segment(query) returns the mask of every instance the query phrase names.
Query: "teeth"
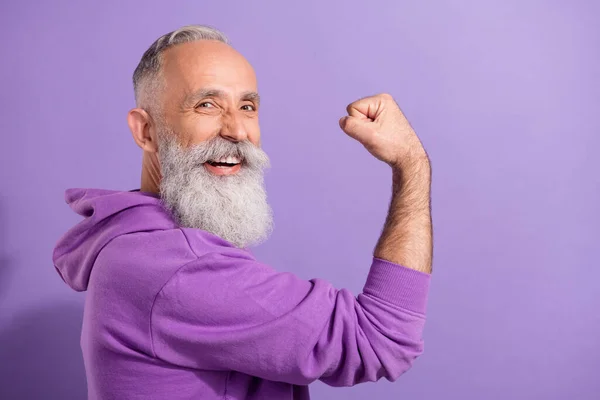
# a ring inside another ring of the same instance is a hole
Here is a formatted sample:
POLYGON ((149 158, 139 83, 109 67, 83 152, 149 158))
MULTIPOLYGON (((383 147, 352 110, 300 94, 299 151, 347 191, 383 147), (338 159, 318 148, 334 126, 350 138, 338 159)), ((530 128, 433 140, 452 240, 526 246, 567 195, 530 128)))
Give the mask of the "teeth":
POLYGON ((240 163, 240 159, 237 157, 233 156, 229 156, 227 157, 223 157, 213 161, 219 163, 238 164, 240 163))

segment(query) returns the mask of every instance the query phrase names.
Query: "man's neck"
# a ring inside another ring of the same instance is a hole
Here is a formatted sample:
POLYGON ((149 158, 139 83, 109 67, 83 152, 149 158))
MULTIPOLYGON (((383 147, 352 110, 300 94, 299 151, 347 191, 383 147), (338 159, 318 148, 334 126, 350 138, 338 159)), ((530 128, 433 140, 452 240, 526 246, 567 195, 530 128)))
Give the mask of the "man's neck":
POLYGON ((144 152, 143 155, 142 165, 141 182, 141 191, 143 192, 159 194, 160 191, 159 188, 161 177, 160 168, 158 160, 156 153, 152 153, 144 152))

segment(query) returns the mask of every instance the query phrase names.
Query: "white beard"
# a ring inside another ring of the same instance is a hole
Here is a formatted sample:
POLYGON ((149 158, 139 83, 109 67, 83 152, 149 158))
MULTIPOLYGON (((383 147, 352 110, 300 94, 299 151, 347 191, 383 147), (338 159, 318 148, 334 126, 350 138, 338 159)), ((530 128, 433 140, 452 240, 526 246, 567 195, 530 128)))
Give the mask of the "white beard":
POLYGON ((242 248, 260 243, 268 237, 272 230, 273 224, 272 211, 268 203, 264 183, 264 170, 269 167, 269 159, 265 152, 248 141, 236 143, 231 142, 219 136, 184 150, 177 141, 175 133, 167 130, 159 135, 159 158, 162 176, 160 187, 161 198, 180 226, 204 230, 218 236, 236 246, 242 248), (228 156, 238 156, 243 160, 241 168, 236 174, 227 176, 217 176, 209 172, 203 165, 207 160, 214 160, 228 156))

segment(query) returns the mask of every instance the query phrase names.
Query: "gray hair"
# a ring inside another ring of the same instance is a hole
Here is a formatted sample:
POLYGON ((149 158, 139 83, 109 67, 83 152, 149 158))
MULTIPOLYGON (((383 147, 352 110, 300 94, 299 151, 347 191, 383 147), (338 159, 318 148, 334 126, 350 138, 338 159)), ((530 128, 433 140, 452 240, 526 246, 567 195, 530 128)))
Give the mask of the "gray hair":
POLYGON ((179 44, 203 40, 211 40, 218 41, 229 44, 229 41, 225 34, 218 30, 209 26, 201 25, 188 25, 166 34, 158 38, 145 52, 135 70, 133 76, 133 82, 136 104, 139 106, 150 106, 149 101, 144 94, 146 92, 155 92, 160 86, 159 78, 161 67, 161 55, 166 49, 179 44))

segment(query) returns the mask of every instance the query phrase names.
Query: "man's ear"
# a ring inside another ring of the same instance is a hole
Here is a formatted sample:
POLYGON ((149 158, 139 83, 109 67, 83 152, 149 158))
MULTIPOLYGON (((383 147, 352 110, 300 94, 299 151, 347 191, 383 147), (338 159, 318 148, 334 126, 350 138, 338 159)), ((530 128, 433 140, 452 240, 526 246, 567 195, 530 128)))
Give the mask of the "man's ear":
POLYGON ((154 153, 158 151, 158 144, 155 135, 152 135, 153 121, 149 114, 143 108, 135 108, 130 110, 127 116, 127 121, 133 137, 140 148, 146 152, 154 153))

